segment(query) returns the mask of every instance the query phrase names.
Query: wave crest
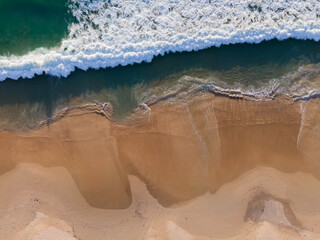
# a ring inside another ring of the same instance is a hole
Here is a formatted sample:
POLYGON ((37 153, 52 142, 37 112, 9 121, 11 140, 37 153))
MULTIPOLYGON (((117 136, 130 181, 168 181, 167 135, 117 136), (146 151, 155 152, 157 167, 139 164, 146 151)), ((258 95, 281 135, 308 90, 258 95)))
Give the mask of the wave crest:
POLYGON ((50 75, 66 77, 77 68, 84 70, 91 68, 95 69, 151 61, 154 56, 161 55, 169 52, 198 50, 223 44, 246 43, 257 43, 275 38, 281 40, 289 38, 320 40, 320 5, 318 0, 299 1, 277 0, 242 0, 238 1, 228 0, 221 1, 201 0, 134 0, 130 1, 120 0, 71 0, 70 7, 76 21, 69 26, 69 36, 64 39, 59 47, 48 49, 41 48, 22 56, 0 56, 0 80, 6 79, 31 78, 36 74, 46 73, 50 75))

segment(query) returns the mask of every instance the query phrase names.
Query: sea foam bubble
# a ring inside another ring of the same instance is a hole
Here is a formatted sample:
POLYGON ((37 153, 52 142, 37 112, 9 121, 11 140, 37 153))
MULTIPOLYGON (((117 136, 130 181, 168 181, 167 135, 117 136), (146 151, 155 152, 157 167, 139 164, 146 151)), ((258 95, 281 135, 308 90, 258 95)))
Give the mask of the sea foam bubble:
POLYGON ((175 0, 70 0, 70 9, 76 20, 69 25, 69 34, 58 47, 49 49, 40 48, 21 56, 0 56, 0 80, 6 79, 31 78, 36 74, 44 73, 55 76, 67 77, 76 68, 84 70, 118 66, 151 61, 154 56, 161 55, 170 52, 176 52, 198 50, 223 44, 248 43, 257 43, 275 38, 281 40, 289 38, 320 40, 320 0, 175 0))

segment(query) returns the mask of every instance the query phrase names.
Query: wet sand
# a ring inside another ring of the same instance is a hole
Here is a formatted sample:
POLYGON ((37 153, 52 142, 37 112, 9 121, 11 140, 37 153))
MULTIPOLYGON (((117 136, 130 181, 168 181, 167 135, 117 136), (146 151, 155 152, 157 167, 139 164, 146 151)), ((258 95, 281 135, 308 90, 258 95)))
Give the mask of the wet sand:
POLYGON ((94 105, 62 112, 52 120, 31 131, 26 132, 0 131, 0 235, 5 239, 55 239, 54 236, 62 236, 58 239, 266 239, 320 239, 320 168, 319 128, 320 114, 319 100, 298 101, 280 96, 271 101, 249 101, 235 97, 220 96, 208 93, 192 97, 184 103, 176 104, 161 102, 151 106, 142 105, 133 118, 135 123, 126 125, 112 121, 112 113, 106 108, 94 105))

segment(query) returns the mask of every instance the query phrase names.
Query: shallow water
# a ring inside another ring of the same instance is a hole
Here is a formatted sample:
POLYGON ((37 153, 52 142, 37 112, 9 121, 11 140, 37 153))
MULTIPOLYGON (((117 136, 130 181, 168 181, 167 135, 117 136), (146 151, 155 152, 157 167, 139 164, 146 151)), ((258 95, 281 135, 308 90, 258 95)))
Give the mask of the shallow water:
MULTIPOLYGON (((291 94, 300 93, 300 81, 304 78, 308 81, 316 81, 317 71, 320 60, 320 43, 310 40, 306 41, 289 39, 285 41, 272 40, 258 44, 240 44, 224 46, 218 48, 214 47, 196 52, 168 54, 162 57, 157 57, 150 63, 135 64, 129 66, 86 71, 78 70, 66 78, 59 78, 46 75, 41 75, 31 79, 7 80, 0 83, 0 100, 1 126, 5 128, 9 126, 14 127, 31 128, 38 125, 40 121, 50 118, 58 111, 66 107, 82 105, 88 103, 99 103, 110 102, 113 107, 115 119, 119 120, 124 119, 130 115, 140 103, 152 103, 170 98, 176 98, 179 93, 183 93, 187 97, 191 90, 207 91, 208 87, 218 87, 224 89, 230 89, 255 94, 260 91, 264 94, 268 94, 269 89, 275 86, 282 91, 287 91, 291 94), (294 84, 295 89, 291 89, 294 84)), ((311 86, 317 90, 316 84, 311 86)))

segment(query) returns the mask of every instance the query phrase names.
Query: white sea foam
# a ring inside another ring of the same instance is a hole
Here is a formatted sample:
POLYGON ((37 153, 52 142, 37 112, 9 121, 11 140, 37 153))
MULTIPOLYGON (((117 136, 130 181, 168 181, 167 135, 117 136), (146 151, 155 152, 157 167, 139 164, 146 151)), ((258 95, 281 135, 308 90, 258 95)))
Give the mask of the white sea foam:
POLYGON ((286 96, 292 99, 292 101, 299 101, 303 102, 312 98, 320 98, 320 63, 316 64, 310 64, 302 65, 297 69, 286 74, 278 78, 274 78, 258 86, 246 85, 236 82, 233 84, 229 84, 211 75, 206 78, 202 78, 186 75, 185 75, 180 78, 173 84, 165 84, 152 88, 144 89, 138 101, 152 105, 164 101, 176 104, 177 103, 183 103, 192 96, 199 93, 205 93, 210 92, 214 94, 222 95, 227 97, 234 98, 243 99, 251 101, 271 101, 278 96, 286 96))
POLYGON ((178 0, 71 0, 70 8, 77 21, 69 26, 69 36, 61 42, 61 46, 51 49, 41 48, 22 56, 0 56, 0 81, 9 78, 16 79, 20 77, 30 78, 37 74, 45 73, 56 76, 67 76, 77 68, 85 70, 91 67, 95 69, 151 61, 154 56, 169 52, 197 50, 224 44, 241 43, 245 42, 255 43, 276 38, 280 40, 290 38, 320 40, 320 0, 178 0))

